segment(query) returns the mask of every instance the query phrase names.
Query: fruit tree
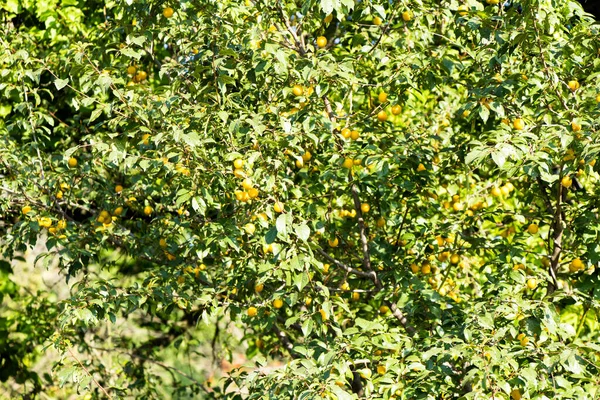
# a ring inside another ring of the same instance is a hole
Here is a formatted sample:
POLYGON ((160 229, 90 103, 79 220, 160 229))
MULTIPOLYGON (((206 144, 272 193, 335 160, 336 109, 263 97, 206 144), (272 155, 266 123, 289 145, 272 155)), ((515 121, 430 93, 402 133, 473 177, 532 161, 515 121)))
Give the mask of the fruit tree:
POLYGON ((600 26, 573 0, 470 0, 136 1, 6 0, 0 3, 0 218, 0 274, 0 393, 7 398, 66 398, 383 399, 600 399, 599 292, 600 234, 597 156, 600 152, 600 26), (216 374, 202 360, 223 361, 232 366, 216 374), (56 270, 56 287, 35 278, 56 270))

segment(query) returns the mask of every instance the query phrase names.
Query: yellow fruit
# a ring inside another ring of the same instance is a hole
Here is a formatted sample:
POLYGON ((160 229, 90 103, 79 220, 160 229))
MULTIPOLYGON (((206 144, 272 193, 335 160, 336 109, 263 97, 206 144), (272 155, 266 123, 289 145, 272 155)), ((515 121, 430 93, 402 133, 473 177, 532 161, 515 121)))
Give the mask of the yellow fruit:
POLYGON ((247 192, 250 199, 254 199, 254 198, 258 197, 259 194, 259 190, 255 188, 249 188, 247 192))
POLYGON ((467 15, 468 11, 467 13, 468 7, 465 5, 460 5, 458 8, 458 13, 460 16, 464 16, 467 15))
POLYGON ((501 190, 497 187, 494 187, 491 191, 491 195, 495 197, 500 197, 502 193, 501 194, 501 190))
POLYGON ((375 16, 373 19, 373 24, 378 26, 382 24, 382 20, 379 16, 375 16))
POLYGON ((295 164, 297 168, 302 168, 304 165, 304 160, 300 157, 295 160, 295 164))
POLYGON ((233 163, 235 170, 240 169, 242 168, 244 164, 244 160, 240 159, 235 159, 233 163))
POLYGON ((142 137, 142 144, 147 145, 149 145, 149 140, 151 136, 150 134, 144 134, 142 137))
POLYGON ((381 91, 378 95, 378 99, 380 103, 383 103, 387 101, 387 97, 388 97, 387 93, 385 91, 381 91))
POLYGON ((322 36, 319 36, 316 41, 316 43, 319 48, 323 48, 326 47, 328 42, 326 37, 322 36))
POLYGON ((264 284, 260 283, 255 285, 255 292, 259 293, 263 291, 264 287, 264 284))
POLYGON ((256 229, 255 225, 252 223, 247 223, 244 227, 244 229, 248 235, 253 235, 256 229))
POLYGON ((174 12, 173 8, 169 7, 167 7, 163 9, 163 16, 166 18, 171 18, 173 16, 174 12))
POLYGON ((283 301, 280 299, 275 299, 273 302, 273 304, 274 308, 279 309, 283 307, 283 301))
POLYGON ((513 389, 510 394, 513 400, 521 400, 521 394, 519 389, 513 389))
POLYGON ((337 237, 336 238, 329 240, 328 241, 329 246, 334 248, 338 246, 339 245, 339 241, 337 237))
POLYGON ((51 219, 48 217, 43 217, 37 220, 40 227, 49 228, 51 227, 52 223, 51 219))
POLYGON ((321 316, 321 319, 324 321, 328 320, 328 316, 326 311, 322 309, 320 309, 319 312, 321 316))
POLYGON ((348 282, 344 281, 340 287, 341 290, 346 291, 350 290, 350 286, 349 286, 348 282))
POLYGON ((167 245, 167 241, 163 238, 162 237, 159 241, 159 246, 163 248, 166 248, 168 244, 167 245))
POLYGON ((32 208, 29 206, 24 206, 21 211, 23 215, 25 215, 29 213, 30 211, 31 213, 32 208))
POLYGON ((134 75, 136 73, 137 69, 135 66, 128 66, 127 69, 127 73, 130 75, 134 75))
POLYGON ((245 178, 242 182, 242 187, 247 190, 248 190, 253 187, 253 183, 251 179, 249 178, 245 178))
POLYGON ((580 258, 575 258, 570 264, 569 268, 570 272, 576 272, 584 268, 584 264, 580 258))
POLYGON ((241 169, 236 168, 235 170, 234 168, 234 176, 238 178, 242 178, 245 177, 245 172, 241 169))
POLYGON ((302 156, 303 161, 306 162, 307 162, 312 159, 312 154, 308 151, 306 151, 302 156))
POLYGON ((499 0, 486 0, 487 3, 491 5, 495 5, 499 4, 499 0))
POLYGON ((312 298, 308 297, 305 300, 305 304, 306 306, 310 306, 312 302, 312 298))
POLYGON ((360 298, 360 293, 356 292, 353 292, 351 296, 352 300, 354 301, 358 301, 360 298))
POLYGON ((598 94, 595 99, 597 103, 600 103, 600 94, 598 94))
POLYGON ((526 346, 529 342, 529 338, 525 336, 521 340, 520 338, 520 342, 521 346, 526 346))
POLYGON ((575 91, 578 89, 579 89, 580 85, 578 81, 576 80, 569 80, 567 86, 568 84, 569 89, 574 92, 575 91))
POLYGON ((389 312, 389 307, 385 305, 381 305, 383 306, 380 306, 379 311, 381 314, 385 314, 389 312))
POLYGON ((359 375, 364 379, 368 379, 370 378, 372 373, 371 370, 367 369, 364 369, 359 371, 359 375))
POLYGON ((396 104, 391 109, 392 114, 395 115, 399 115, 401 113, 402 109, 402 107, 401 106, 396 104))
POLYGON ((460 261, 460 255, 456 254, 453 254, 450 258, 450 263, 454 265, 458 264, 460 261))
POLYGON ((377 221, 376 223, 377 227, 381 228, 385 226, 386 225, 386 221, 384 217, 380 217, 377 221))
POLYGON ((357 166, 360 165, 361 165, 362 161, 361 159, 354 159, 353 161, 353 165, 357 166))
POLYGON ((410 21, 412 18, 412 12, 410 11, 406 11, 402 12, 402 19, 406 22, 410 21))
POLYGON ((282 213, 284 210, 284 204, 282 202, 278 201, 274 204, 273 208, 276 213, 282 213))
POLYGON ((458 202, 454 202, 452 205, 453 210, 456 212, 460 211, 464 209, 464 207, 463 203, 458 202))
POLYGON ((412 272, 416 274, 420 272, 420 268, 419 266, 415 264, 411 264, 411 268, 412 272))
POLYGON ((431 271, 431 265, 428 263, 426 263, 422 265, 421 269, 421 273, 425 274, 429 274, 431 271))
POLYGON ((247 309, 247 315, 250 317, 255 317, 257 315, 257 311, 258 311, 256 307, 252 306, 247 309))
POLYGON ((57 223, 57 227, 58 229, 62 229, 66 228, 67 224, 65 220, 59 220, 57 223))
POLYGON ((268 244, 263 246, 263 251, 265 254, 272 253, 273 253, 273 246, 272 244, 268 244))
POLYGON ((350 136, 352 140, 357 140, 359 138, 360 134, 358 131, 354 130, 350 132, 352 133, 351 134, 350 136))
POLYGON ((420 172, 426 171, 426 167, 421 163, 420 163, 417 168, 417 171, 420 172))
POLYGON ((353 167, 354 163, 352 159, 350 158, 346 158, 343 162, 342 166, 345 168, 349 169, 353 167))
POLYGON ((385 366, 384 365, 380 365, 378 366, 377 367, 377 372, 380 376, 381 375, 385 374, 387 370, 385 366))
POLYGON ((123 211, 123 207, 120 206, 114 209, 116 210, 113 211, 113 215, 118 216, 120 216, 121 215, 123 211))
MULTIPOLYGON (((142 81, 146 80, 147 76, 147 73, 144 71, 138 71, 136 75, 134 77, 134 81, 138 82, 142 82, 142 81)), ((146 144, 145 142, 144 144, 146 144)))
POLYGON ((327 25, 328 24, 332 21, 333 17, 333 15, 332 14, 328 14, 324 19, 324 21, 327 25))
POLYGON ((143 211, 146 216, 150 216, 152 214, 153 210, 154 209, 150 206, 145 206, 143 210, 143 211))
POLYGON ((527 280, 527 286, 530 290, 534 290, 537 286, 537 280, 535 278, 531 278, 527 280))
POLYGON ((539 229, 538 225, 534 223, 533 223, 529 225, 527 229, 528 232, 533 235, 538 233, 539 229))
POLYGON ((117 193, 121 193, 123 190, 123 186, 121 185, 116 185, 115 188, 115 192, 117 193))
POLYGON ((78 164, 78 162, 76 158, 72 157, 68 159, 68 166, 72 168, 76 167, 78 164))
POLYGON ((292 91, 292 93, 296 96, 302 96, 304 92, 304 90, 302 86, 300 85, 294 85, 292 91))
POLYGON ((573 132, 577 132, 581 131, 582 127, 579 123, 575 122, 573 122, 571 123, 571 127, 573 131, 573 132))
POLYGON ((324 264, 323 267, 323 273, 327 274, 329 270, 330 266, 329 264, 324 264))
POLYGON ((523 130, 525 126, 523 119, 519 118, 517 118, 513 120, 513 126, 515 130, 523 130))
POLYGON ((351 137, 351 130, 348 128, 344 128, 343 130, 342 128, 341 134, 344 139, 347 139, 351 137))
POLYGON ((561 179, 561 185, 566 188, 570 188, 572 184, 572 178, 568 177, 570 176, 566 176, 561 179))
POLYGON ((383 110, 382 110, 377 113, 377 118, 380 122, 384 122, 387 121, 388 115, 387 117, 387 113, 383 110))
POLYGON ((370 210, 370 205, 367 203, 362 203, 361 206, 361 211, 364 213, 368 213, 370 210))

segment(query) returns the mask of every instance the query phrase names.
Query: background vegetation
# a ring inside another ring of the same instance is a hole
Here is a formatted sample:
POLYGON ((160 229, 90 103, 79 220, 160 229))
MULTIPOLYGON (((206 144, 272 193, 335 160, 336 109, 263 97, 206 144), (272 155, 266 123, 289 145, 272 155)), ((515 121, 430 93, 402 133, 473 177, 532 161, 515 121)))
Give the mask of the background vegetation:
POLYGON ((598 172, 600 97, 600 28, 577 2, 561 0, 482 1, 432 0, 183 1, 172 4, 161 1, 4 0, 0 4, 0 174, 1 178, 0 392, 4 398, 189 398, 354 399, 597 399, 600 395, 598 328, 600 242, 598 172))

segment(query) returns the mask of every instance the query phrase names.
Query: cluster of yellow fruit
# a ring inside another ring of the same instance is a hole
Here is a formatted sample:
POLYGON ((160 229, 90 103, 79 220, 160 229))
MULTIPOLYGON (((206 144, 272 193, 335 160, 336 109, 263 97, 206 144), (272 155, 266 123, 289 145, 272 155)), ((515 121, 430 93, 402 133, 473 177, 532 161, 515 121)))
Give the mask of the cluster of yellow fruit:
POLYGON ((341 136, 345 139, 350 139, 355 141, 356 140, 360 137, 360 133, 356 130, 351 130, 348 128, 343 128, 341 132, 341 136))
POLYGON ((116 218, 116 217, 111 216, 111 214, 106 210, 102 210, 99 214, 96 220, 100 223, 104 225, 104 227, 109 227, 112 223, 116 218))
POLYGON ((524 333, 520 333, 517 337, 517 338, 522 346, 526 346, 529 342, 529 338, 524 333))
POLYGON ((347 169, 351 169, 354 166, 358 166, 362 164, 362 160, 360 159, 345 158, 341 166, 347 169))
POLYGON ((335 215, 341 218, 349 217, 351 218, 355 218, 357 214, 355 209, 349 210, 343 209, 339 209, 338 211, 337 209, 335 215))
POLYGON ((585 265, 581 259, 579 258, 574 258, 569 265, 569 271, 573 273, 580 271, 585 269, 585 265))
POLYGON ((62 199, 64 195, 64 192, 68 191, 70 188, 71 187, 67 184, 63 182, 59 184, 59 189, 56 193, 55 197, 57 198, 55 199, 62 199))
POLYGON ((234 164, 234 175, 239 178, 243 178, 241 185, 244 190, 236 190, 234 193, 238 201, 245 202, 257 198, 259 194, 259 190, 255 188, 253 183, 251 179, 247 177, 245 171, 242 169, 245 163, 243 159, 236 159, 233 164, 234 164))
MULTIPOLYGON (((38 217, 37 219, 38 225, 42 228, 46 228, 50 234, 56 235, 59 231, 65 229, 67 225, 66 221, 63 219, 57 221, 56 226, 53 226, 52 218, 48 217, 38 217)), ((27 205, 22 207, 21 212, 23 215, 28 216, 33 210, 31 206, 27 205)), ((66 235, 60 235, 59 238, 66 238, 66 235)))
POLYGON ((514 186, 511 182, 507 182, 506 184, 501 187, 494 186, 491 190, 490 192, 493 197, 508 196, 511 192, 515 190, 514 186))

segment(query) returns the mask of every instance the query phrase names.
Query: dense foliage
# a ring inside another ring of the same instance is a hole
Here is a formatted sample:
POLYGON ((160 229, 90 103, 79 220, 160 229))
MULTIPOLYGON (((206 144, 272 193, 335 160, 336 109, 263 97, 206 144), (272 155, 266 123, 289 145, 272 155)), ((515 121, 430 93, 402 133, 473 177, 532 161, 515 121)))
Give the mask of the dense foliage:
POLYGON ((357 1, 353 0, 253 1, 192 0, 171 4, 161 1, 6 0, 0 3, 0 148, 2 253, 0 291, 0 389, 7 398, 84 395, 88 398, 593 399, 600 397, 600 351, 598 329, 600 240, 597 158, 600 151, 600 29, 577 2, 566 0, 442 0, 357 1), (15 270, 38 243, 34 273, 57 267, 68 286, 67 294, 19 285, 15 270), (182 360, 229 357, 239 343, 250 362, 219 379, 208 378, 205 367, 182 360), (59 353, 50 366, 42 362, 52 350, 59 353))

